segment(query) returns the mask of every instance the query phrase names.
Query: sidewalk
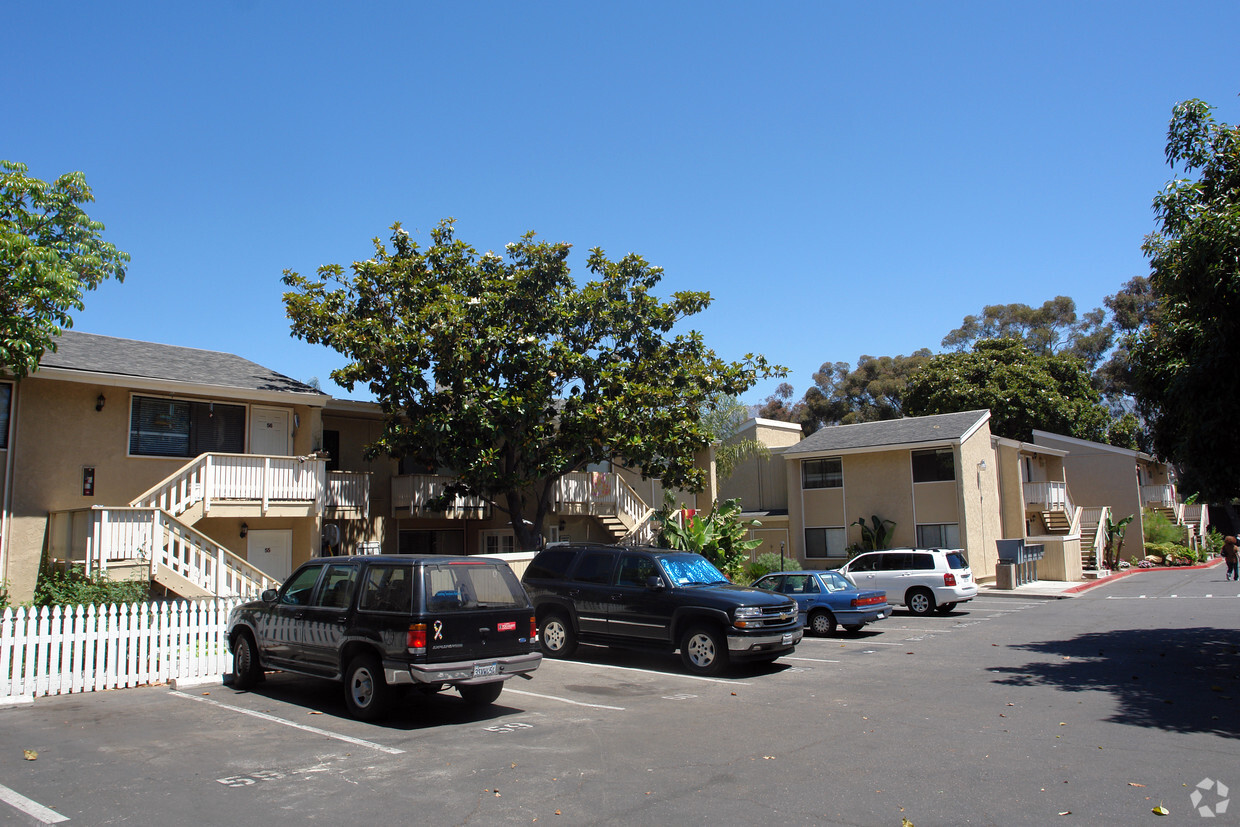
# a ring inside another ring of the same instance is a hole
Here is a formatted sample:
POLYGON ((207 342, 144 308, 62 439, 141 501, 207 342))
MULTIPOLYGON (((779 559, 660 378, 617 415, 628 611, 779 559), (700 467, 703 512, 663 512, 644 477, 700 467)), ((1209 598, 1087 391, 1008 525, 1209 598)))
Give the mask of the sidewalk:
POLYGON ((979 584, 979 597, 1007 597, 1031 599, 1063 599, 1076 597, 1086 591, 1121 578, 1142 573, 1173 572, 1208 568, 1222 564, 1222 557, 1205 563, 1191 566, 1161 567, 1144 569, 1135 567, 1114 573, 1106 577, 1085 581, 1050 581, 1040 580, 1019 586, 1010 590, 1000 590, 989 584, 979 584))

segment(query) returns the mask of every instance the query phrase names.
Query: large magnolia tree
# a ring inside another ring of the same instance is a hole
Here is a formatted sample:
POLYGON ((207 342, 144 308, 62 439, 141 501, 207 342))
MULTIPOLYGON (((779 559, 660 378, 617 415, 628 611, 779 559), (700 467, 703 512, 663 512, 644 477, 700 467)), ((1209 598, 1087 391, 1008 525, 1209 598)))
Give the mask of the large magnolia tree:
POLYGON ((315 279, 286 270, 284 299, 294 336, 338 350, 349 362, 331 375, 344 388, 366 387, 383 406, 386 426, 369 453, 412 458, 429 469, 449 469, 458 480, 449 493, 480 494, 509 515, 519 546, 536 547, 558 478, 593 463, 612 460, 663 480, 665 487, 700 490, 705 477, 693 458, 712 441, 703 413, 715 401, 744 393, 761 378, 784 372, 753 353, 736 363, 720 359, 696 331, 673 333, 679 323, 710 305, 708 292, 681 291, 663 301, 651 294, 663 272, 634 253, 613 261, 596 247, 586 260, 592 279, 578 286, 568 267, 570 244, 538 241, 532 233, 507 246, 504 255, 481 253, 454 236, 454 222, 446 219, 431 232, 431 245, 423 250, 399 224, 393 225, 389 246, 376 238, 374 258, 354 263, 348 275, 340 265, 321 266, 315 279))

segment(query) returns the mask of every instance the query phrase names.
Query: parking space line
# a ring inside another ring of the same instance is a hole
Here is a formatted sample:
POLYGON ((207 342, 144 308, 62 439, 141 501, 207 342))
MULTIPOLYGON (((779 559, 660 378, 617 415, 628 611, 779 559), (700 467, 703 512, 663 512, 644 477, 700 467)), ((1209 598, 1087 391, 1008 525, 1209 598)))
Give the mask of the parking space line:
POLYGON ((570 660, 556 660, 555 663, 568 664, 642 673, 668 677, 726 684, 734 686, 750 686, 750 683, 692 675, 637 668, 570 660))
POLYGON ((838 660, 833 660, 812 658, 785 656, 781 656, 780 660, 786 660, 803 661, 819 663, 842 663, 838 660))
POLYGON ((928 629, 900 627, 884 627, 881 631, 896 631, 929 632, 949 632, 953 630, 948 627, 944 627, 928 629))
POLYGON ((861 646, 881 645, 894 646, 900 646, 904 644, 900 643, 887 643, 876 641, 864 640, 866 641, 851 641, 861 646))
POLYGON ((173 690, 170 694, 240 713, 246 715, 359 746, 365 747, 390 754, 404 754, 404 750, 387 746, 287 720, 269 714, 243 708, 220 702, 206 697, 191 695, 173 690))
POLYGON ((506 689, 504 694, 514 694, 556 701, 573 705, 599 709, 613 710, 618 711, 625 711, 624 707, 582 702, 556 696, 548 695, 513 689, 506 689))
POLYGON ((71 820, 70 819, 20 794, 4 785, 0 785, 0 802, 3 802, 35 819, 41 824, 53 824, 71 820))

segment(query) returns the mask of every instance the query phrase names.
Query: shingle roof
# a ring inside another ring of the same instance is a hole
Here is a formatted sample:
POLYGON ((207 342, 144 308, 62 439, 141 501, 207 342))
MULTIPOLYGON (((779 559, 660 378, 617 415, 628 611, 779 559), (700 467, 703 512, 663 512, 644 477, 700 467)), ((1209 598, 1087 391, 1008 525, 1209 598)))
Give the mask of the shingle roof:
POLYGON ((987 409, 964 412, 826 427, 820 429, 803 440, 785 450, 784 455, 836 451, 922 443, 958 441, 990 414, 987 409))
POLYGON ((39 366, 66 370, 250 390, 309 395, 323 397, 323 393, 305 384, 233 354, 69 331, 65 331, 56 339, 57 351, 45 351, 39 366))

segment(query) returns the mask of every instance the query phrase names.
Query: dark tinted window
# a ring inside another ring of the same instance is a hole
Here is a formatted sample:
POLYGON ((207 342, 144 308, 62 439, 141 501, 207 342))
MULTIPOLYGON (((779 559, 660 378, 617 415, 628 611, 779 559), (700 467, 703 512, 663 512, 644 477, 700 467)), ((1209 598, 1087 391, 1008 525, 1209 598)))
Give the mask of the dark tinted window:
POLYGON ((954 451, 950 448, 938 449, 912 452, 912 462, 913 482, 919 482, 951 481, 955 479, 954 451))
POLYGON ((761 579, 753 584, 754 587, 770 591, 780 591, 780 587, 781 577, 768 576, 761 579))
POLYGON ((804 460, 802 466, 803 488, 808 489, 842 487, 842 461, 839 457, 830 459, 804 460))
POLYGON ((878 570, 879 556, 881 555, 871 554, 861 556, 857 558, 849 564, 849 571, 854 572, 870 572, 878 570))
POLYGON ((207 402, 136 396, 132 399, 129 453, 135 455, 183 457, 193 457, 205 452, 243 453, 245 444, 245 407, 207 402))
POLYGON ((538 554, 531 562, 527 568, 524 577, 532 579, 564 579, 576 553, 568 549, 548 549, 538 554))
POLYGON ((904 552, 889 552, 880 555, 881 561, 879 565, 879 571, 897 571, 910 569, 912 566, 909 554, 904 552))
POLYGON ((622 556, 616 581, 616 585, 645 587, 648 577, 656 576, 660 573, 651 557, 641 554, 626 553, 622 556))
POLYGON ((362 594, 359 600, 359 609, 370 611, 378 611, 408 613, 412 613, 413 573, 411 565, 386 564, 368 566, 362 585, 362 594))
POLYGON ((911 555, 912 560, 909 568, 919 570, 934 570, 935 566, 933 556, 929 554, 919 553, 915 553, 911 555))
POLYGON ((573 575, 573 580, 590 583, 605 584, 609 583, 616 558, 616 554, 611 552, 586 552, 581 555, 580 561, 573 575))
POLYGON ((330 565, 327 570, 322 586, 315 601, 316 606, 328 608, 347 609, 350 603, 356 578, 357 570, 355 566, 330 565))
POLYGON ((954 552, 946 554, 947 561, 950 568, 955 569, 961 569, 968 568, 968 562, 962 554, 954 552))

